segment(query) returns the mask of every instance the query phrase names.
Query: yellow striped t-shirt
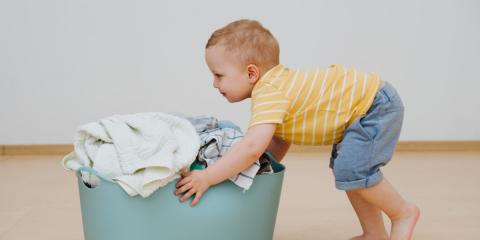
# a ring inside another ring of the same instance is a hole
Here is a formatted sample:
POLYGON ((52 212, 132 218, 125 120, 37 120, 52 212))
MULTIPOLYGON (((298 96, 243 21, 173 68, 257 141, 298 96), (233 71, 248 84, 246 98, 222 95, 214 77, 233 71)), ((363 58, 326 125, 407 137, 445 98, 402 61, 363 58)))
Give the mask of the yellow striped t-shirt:
POLYGON ((367 73, 357 69, 346 69, 339 65, 332 65, 325 69, 312 69, 306 70, 290 69, 282 65, 277 65, 264 74, 254 87, 252 92, 251 117, 249 127, 264 123, 277 123, 278 125, 274 135, 292 144, 309 145, 323 145, 337 143, 341 140, 346 127, 359 117, 365 114, 372 103, 380 84, 380 78, 375 74, 367 73))

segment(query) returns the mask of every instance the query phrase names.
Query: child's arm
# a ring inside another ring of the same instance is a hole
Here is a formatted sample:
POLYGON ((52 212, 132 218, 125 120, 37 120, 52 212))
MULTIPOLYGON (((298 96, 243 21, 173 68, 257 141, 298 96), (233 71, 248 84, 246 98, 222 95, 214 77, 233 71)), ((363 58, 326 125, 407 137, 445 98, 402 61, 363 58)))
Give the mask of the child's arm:
POLYGON ((275 136, 274 135, 270 143, 270 144, 267 149, 275 158, 277 161, 281 161, 284 157, 288 150, 291 144, 275 136))
POLYGON ((182 202, 189 198, 195 193, 195 197, 190 205, 193 206, 197 203, 210 186, 217 184, 237 174, 251 165, 260 157, 269 145, 275 132, 276 124, 259 124, 248 129, 244 137, 233 145, 215 164, 203 170, 196 170, 182 174, 183 179, 177 183, 177 190, 174 194, 180 194, 186 192, 180 199, 182 202))

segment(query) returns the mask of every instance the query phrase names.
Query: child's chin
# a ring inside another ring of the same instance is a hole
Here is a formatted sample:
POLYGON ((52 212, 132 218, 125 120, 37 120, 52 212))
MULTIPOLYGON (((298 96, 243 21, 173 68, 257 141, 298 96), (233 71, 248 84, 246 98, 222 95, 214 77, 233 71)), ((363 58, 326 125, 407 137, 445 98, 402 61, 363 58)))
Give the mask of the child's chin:
POLYGON ((247 98, 240 98, 242 97, 238 98, 239 97, 235 98, 231 98, 225 97, 226 98, 228 102, 233 103, 241 102, 242 101, 246 99, 247 98))
POLYGON ((234 99, 226 97, 224 98, 226 98, 228 102, 233 103, 235 103, 239 101, 238 99, 234 99))

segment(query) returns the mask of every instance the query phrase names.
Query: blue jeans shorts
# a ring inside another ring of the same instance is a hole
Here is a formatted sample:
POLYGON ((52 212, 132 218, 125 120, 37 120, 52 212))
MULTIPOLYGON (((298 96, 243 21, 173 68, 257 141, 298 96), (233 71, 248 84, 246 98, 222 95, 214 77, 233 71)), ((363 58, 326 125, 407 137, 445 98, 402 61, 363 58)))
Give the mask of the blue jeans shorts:
POLYGON ((375 97, 371 106, 365 115, 362 116, 345 129, 343 139, 338 143, 333 145, 330 161, 330 168, 332 168, 335 178, 335 184, 337 189, 344 190, 350 190, 362 188, 367 188, 375 185, 383 179, 383 175, 380 170, 380 167, 386 165, 392 157, 394 151, 399 138, 403 120, 404 112, 404 106, 400 97, 397 92, 391 84, 387 82, 383 82, 375 97))

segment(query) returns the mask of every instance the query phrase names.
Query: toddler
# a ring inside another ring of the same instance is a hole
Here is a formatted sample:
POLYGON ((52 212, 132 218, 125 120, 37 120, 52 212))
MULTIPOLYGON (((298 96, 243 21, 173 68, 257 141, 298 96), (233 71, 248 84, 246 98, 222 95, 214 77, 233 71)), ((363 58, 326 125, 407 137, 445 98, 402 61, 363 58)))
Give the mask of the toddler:
POLYGON ((194 195, 191 206, 195 205, 210 186, 217 184, 242 171, 255 162, 265 150, 270 151, 279 161, 283 158, 291 144, 308 145, 320 145, 333 144, 330 165, 334 175, 336 188, 344 190, 357 215, 364 234, 351 239, 411 239, 413 231, 420 214, 417 206, 404 200, 401 196, 385 178, 379 168, 391 159, 398 140, 403 120, 404 107, 400 97, 390 83, 380 80, 377 75, 354 69, 348 69, 338 65, 332 65, 326 68, 303 70, 289 68, 279 63, 279 45, 273 35, 258 22, 251 20, 237 20, 215 31, 207 42, 205 53, 206 62, 214 77, 213 85, 231 104, 251 97, 251 116, 248 129, 244 137, 230 148, 217 163, 203 170, 196 170, 182 174, 182 178, 177 184, 176 195, 181 194, 180 201, 184 201, 194 195), (383 211, 393 223, 389 234, 385 229, 382 215, 383 211))

